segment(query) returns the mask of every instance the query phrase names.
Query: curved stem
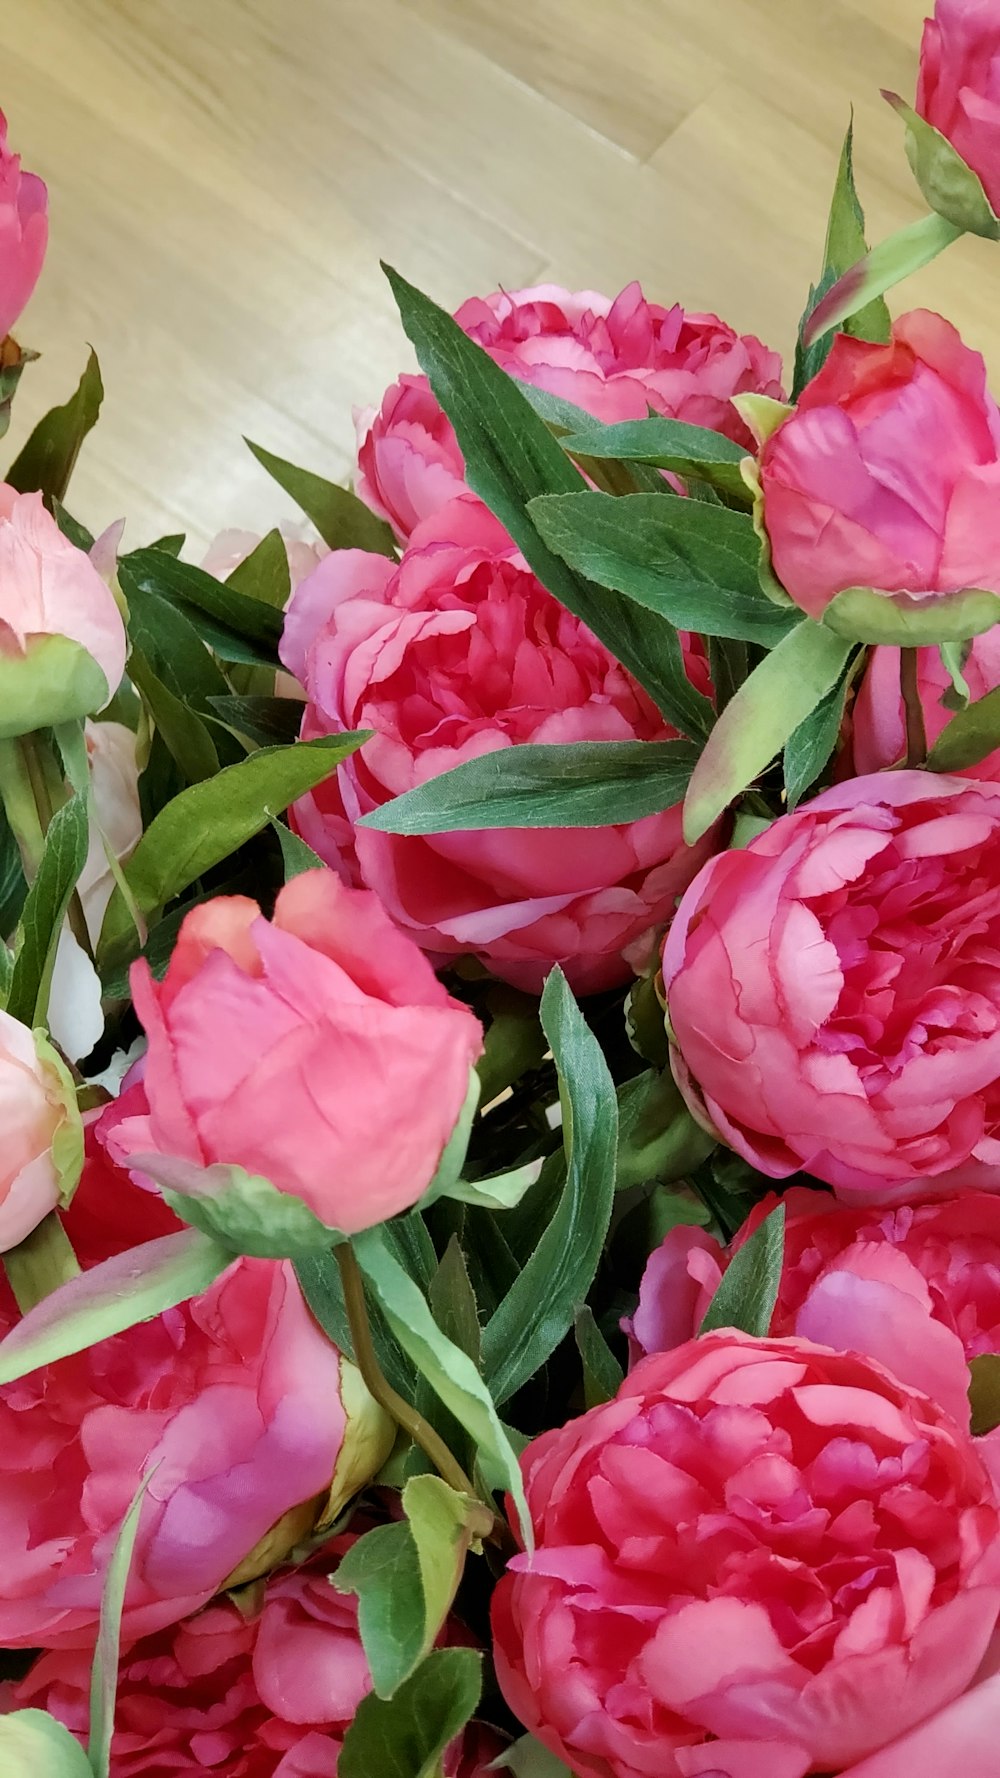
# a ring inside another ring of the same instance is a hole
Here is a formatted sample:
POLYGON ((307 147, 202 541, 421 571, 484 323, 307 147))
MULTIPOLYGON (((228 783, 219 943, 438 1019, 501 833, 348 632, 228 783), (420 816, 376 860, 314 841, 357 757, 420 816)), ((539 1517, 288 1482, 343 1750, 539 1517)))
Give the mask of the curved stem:
POLYGON ((345 1305, 358 1368, 370 1394, 422 1449, 445 1481, 454 1489, 475 1498, 475 1488, 447 1446, 427 1420, 392 1387, 381 1370, 372 1339, 362 1275, 351 1246, 345 1242, 336 1247, 335 1252, 344 1292, 345 1305))
POLYGON ((904 765, 908 768, 925 766, 927 756, 927 742, 924 716, 918 685, 918 649, 903 647, 900 653, 900 684, 905 713, 906 753, 904 765))

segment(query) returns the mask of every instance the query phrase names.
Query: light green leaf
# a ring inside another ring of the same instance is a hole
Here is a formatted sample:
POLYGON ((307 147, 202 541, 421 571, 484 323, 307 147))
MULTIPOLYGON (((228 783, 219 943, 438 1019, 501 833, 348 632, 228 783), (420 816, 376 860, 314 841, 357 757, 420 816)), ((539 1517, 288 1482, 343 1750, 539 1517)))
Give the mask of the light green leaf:
POLYGON ((809 621, 797 625, 755 669, 722 713, 695 768, 685 802, 685 839, 692 845, 711 827, 728 805, 762 773, 798 727, 838 681, 853 647, 852 643, 809 621))
POLYGON ((592 420, 582 429, 560 439, 562 448, 573 455, 647 464, 701 480, 744 503, 749 497, 740 472, 740 464, 747 451, 719 432, 660 416, 652 416, 646 419, 607 425, 592 420))
POLYGON ((28 892, 20 920, 21 941, 14 964, 7 1002, 7 1012, 29 1026, 46 1024, 49 993, 59 938, 70 900, 87 858, 89 831, 86 798, 75 794, 53 817, 46 834, 45 848, 37 875, 28 892))
POLYGON ((74 1354, 199 1295, 232 1263, 233 1253, 196 1231, 186 1230, 138 1246, 80 1274, 47 1296, 0 1341, 0 1387, 41 1367, 74 1354))
POLYGON ((1000 687, 996 687, 954 715, 931 748, 927 762, 928 769, 944 773, 961 772, 984 759, 1000 745, 1000 687))
POLYGON ((337 1778, 435 1778, 439 1775, 441 1755, 463 1728, 478 1704, 482 1683, 481 1654, 467 1648, 452 1648, 433 1651, 389 1701, 373 1693, 362 1700, 349 1727, 337 1764, 337 1778))
POLYGON ((0 739, 16 737, 93 714, 108 703, 109 688, 102 668, 83 646, 64 635, 53 634, 30 637, 23 652, 0 652, 0 739))
POLYGON ((143 1478, 122 1521, 105 1578, 101 1602, 98 1638, 92 1666, 88 1755, 95 1778, 109 1778, 121 1640, 121 1621, 130 1569, 146 1492, 152 1477, 152 1471, 143 1478))
POLYGON ((283 613, 291 592, 291 579, 287 547, 279 529, 272 529, 227 578, 227 585, 254 600, 271 606, 283 613))
MULTIPOLYGON (((288 805, 329 776, 336 766, 369 737, 363 733, 323 738, 286 747, 262 749, 206 781, 189 787, 165 806, 150 823, 125 869, 125 875, 139 908, 147 913, 163 905, 249 840, 288 805)), ((128 937, 132 925, 122 897, 116 892, 107 909, 99 947, 101 959, 113 961, 115 945, 128 937)))
POLYGON ((441 1333, 423 1294, 388 1247, 383 1227, 374 1227, 354 1237, 352 1243, 359 1265, 386 1321, 401 1346, 444 1403, 477 1442, 481 1458, 514 1500, 525 1548, 532 1547, 532 1528, 516 1456, 500 1423, 494 1401, 471 1359, 441 1333))
POLYGON ((5 1778, 94 1778, 93 1768, 82 1748, 71 1732, 44 1711, 26 1708, 0 1717, 0 1766, 5 1778))
POLYGON ((577 1311, 574 1321, 574 1333, 583 1369, 585 1406, 589 1409, 612 1399, 623 1381, 623 1370, 600 1330, 589 1306, 584 1304, 577 1311))
MULTIPOLYGON (((853 169, 853 117, 844 139, 830 211, 824 252, 823 271, 818 285, 811 290, 800 326, 796 357, 794 392, 796 398, 804 387, 820 370, 828 355, 831 341, 817 342, 808 350, 803 345, 803 333, 813 311, 835 282, 868 252, 864 214, 857 194, 853 169)), ((887 341, 890 336, 891 320, 887 306, 879 296, 846 320, 843 330, 854 337, 879 342, 887 341)))
POLYGON ((78 387, 67 403, 51 410, 39 421, 6 475, 7 484, 22 492, 42 490, 48 504, 54 499, 63 500, 84 439, 95 424, 99 415, 104 393, 97 356, 91 351, 78 387))
POLYGON ((995 592, 972 588, 928 598, 918 598, 905 593, 887 593, 857 586, 839 592, 826 608, 822 619, 825 628, 857 642, 915 647, 966 640, 989 630, 1000 620, 1000 598, 995 592))
POLYGON ((807 350, 855 314, 869 306, 890 289, 928 264, 958 238, 964 231, 932 212, 883 240, 837 281, 814 309, 803 330, 803 344, 807 350))
POLYGON ((359 1631, 377 1696, 389 1700, 417 1666, 433 1642, 425 1646, 426 1609, 417 1548, 409 1524, 400 1522, 376 1527, 363 1535, 345 1554, 331 1579, 338 1592, 357 1595, 359 1631))
POLYGON ((532 500, 530 513, 548 545, 574 569, 662 616, 679 629, 773 645, 802 619, 795 607, 778 606, 761 591, 758 576, 759 542, 750 517, 724 507, 646 494, 619 497, 590 491, 532 500))
POLYGON ((295 466, 247 439, 248 448, 266 471, 291 497, 312 522, 323 539, 331 549, 358 548, 392 557, 396 554, 392 529, 351 492, 309 471, 295 466))
POLYGON ((703 1334, 722 1328, 733 1328, 756 1337, 768 1335, 780 1285, 784 1253, 785 1225, 785 1206, 780 1202, 732 1257, 705 1315, 698 1333, 703 1334))
MULTIPOLYGON (((571 571, 545 544, 528 509, 534 496, 579 491, 583 485, 580 475, 518 385, 442 310, 390 268, 385 267, 404 326, 436 396, 453 425, 463 455, 468 483, 500 519, 539 578, 552 594, 591 629, 647 690, 667 718, 683 731, 687 718, 681 715, 678 698, 691 708, 676 635, 669 625, 571 571)), ((705 715, 694 733, 704 732, 705 715)))
POLYGON ((500 1406, 543 1365, 572 1326, 574 1315, 591 1287, 603 1250, 614 1200, 618 1118, 615 1088, 601 1048, 582 1015, 561 971, 556 967, 547 980, 541 1002, 541 1020, 558 1069, 567 1167, 566 1183, 553 1216, 532 1253, 485 1328, 482 1345, 484 1373, 496 1404, 500 1406))
POLYGON ((566 744, 522 744, 484 754, 432 779, 385 804, 361 819, 359 825, 380 831, 409 834, 506 828, 600 827, 631 821, 672 806, 682 799, 697 758, 697 749, 688 741, 659 742, 585 742, 566 744))

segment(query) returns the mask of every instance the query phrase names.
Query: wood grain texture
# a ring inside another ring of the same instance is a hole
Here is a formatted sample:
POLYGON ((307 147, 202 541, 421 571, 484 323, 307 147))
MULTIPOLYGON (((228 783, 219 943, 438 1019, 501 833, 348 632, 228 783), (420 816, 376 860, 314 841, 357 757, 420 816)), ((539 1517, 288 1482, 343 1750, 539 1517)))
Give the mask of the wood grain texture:
MULTIPOLYGON (((52 248, 42 283, 17 333, 44 353, 17 399, 11 443, 74 385, 90 341, 101 357, 108 394, 105 415, 78 468, 70 505, 95 529, 126 513, 131 543, 183 528, 196 550, 225 525, 264 528, 292 510, 243 448, 241 434, 339 479, 350 471, 354 407, 370 405, 409 358, 378 263, 385 257, 450 307, 470 293, 546 279, 611 291, 638 276, 650 297, 715 311, 787 352, 821 245, 829 191, 849 108, 855 104, 858 177, 876 236, 921 213, 896 124, 877 89, 913 90, 923 2, 916 0, 607 0, 5 0, 4 104, 14 142, 52 188, 52 248)), ((1000 374, 1000 253, 969 240, 894 296, 896 307, 923 302, 945 310, 1000 374)))

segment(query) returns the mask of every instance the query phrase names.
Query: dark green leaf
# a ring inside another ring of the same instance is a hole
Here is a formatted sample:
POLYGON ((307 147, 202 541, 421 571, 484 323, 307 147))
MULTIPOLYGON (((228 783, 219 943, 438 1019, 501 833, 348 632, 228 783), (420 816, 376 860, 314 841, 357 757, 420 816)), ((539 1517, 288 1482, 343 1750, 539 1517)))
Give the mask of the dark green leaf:
POLYGON ((45 1023, 52 972, 61 928, 75 887, 86 860, 89 837, 87 799, 75 794, 53 817, 46 834, 45 849, 35 879, 28 892, 20 920, 22 939, 13 970, 7 1004, 8 1015, 30 1026, 45 1023))
POLYGON ((272 820, 272 825, 278 838, 283 860, 285 881, 287 882, 306 871, 319 868, 328 868, 307 843, 303 840, 282 821, 272 820))
POLYGON ((722 1328, 733 1328, 757 1337, 764 1337, 768 1334, 780 1284, 784 1253, 785 1223, 785 1206, 780 1202, 731 1259, 699 1329, 701 1335, 722 1328))
POLYGON ((320 535, 331 549, 357 548, 393 557, 395 553, 395 542, 391 528, 351 492, 309 471, 297 467, 247 439, 248 448, 266 471, 286 491, 315 526, 320 535))
POLYGON ((813 621, 800 622, 758 665, 722 713, 693 771, 685 803, 685 838, 690 845, 705 834, 730 803, 763 772, 788 739, 839 680, 854 644, 813 621))
POLYGON ((287 548, 280 530, 272 529, 227 578, 227 585, 254 600, 272 606, 283 613, 291 592, 291 579, 287 548))
POLYGON ((851 680, 851 672, 845 672, 838 682, 803 720, 785 742, 783 767, 788 809, 794 809, 825 768, 838 743, 842 727, 847 693, 851 680))
POLYGON ((711 718, 711 707, 693 691, 683 672, 676 635, 672 627, 570 570, 543 540, 527 507, 536 496, 579 491, 583 486, 580 475, 518 386, 446 313, 390 269, 386 269, 405 328, 436 396, 452 423, 465 460, 467 481, 506 527, 538 577, 560 602, 585 622, 647 690, 667 718, 684 732, 705 733, 711 718))
POLYGON ((91 351, 77 390, 67 403, 53 409, 40 420, 6 475, 7 483, 22 492, 41 490, 49 503, 54 499, 63 500, 84 439, 97 421, 104 393, 97 356, 91 351))
POLYGON ((988 1353, 972 1357, 969 1362, 970 1381, 968 1390, 971 1410, 971 1432, 974 1437, 982 1437, 996 1429, 1000 1422, 1000 1355, 988 1353))
POLYGON ((605 742, 540 745, 524 744, 485 754, 437 777, 370 812, 358 825, 382 831, 410 834, 502 828, 598 827, 631 821, 677 804, 683 797, 698 755, 691 742, 605 742))
POLYGON ((480 1362, 481 1332, 476 1301, 461 1244, 453 1234, 430 1283, 429 1298, 431 1308, 438 1325, 449 1340, 468 1355, 479 1369, 480 1362))
MULTIPOLYGON (((865 219, 856 188, 853 169, 853 118, 844 139, 829 216, 822 272, 818 285, 811 288, 800 326, 796 354, 794 392, 795 398, 823 366, 832 344, 832 336, 827 335, 806 348, 802 333, 813 311, 839 278, 866 255, 865 219)), ((860 339, 881 342, 889 340, 891 319, 883 297, 877 296, 844 321, 842 331, 860 339)))
MULTIPOLYGON (((353 1361, 355 1354, 343 1294, 339 1268, 332 1252, 312 1252, 297 1256, 294 1263, 297 1277, 312 1314, 336 1347, 353 1361)), ((388 1328, 376 1304, 369 1303, 369 1316, 373 1340, 381 1369, 392 1387, 407 1399, 412 1399, 415 1382, 415 1369, 388 1328)))
POLYGON ((233 582, 221 582, 201 568, 179 560, 161 549, 148 548, 131 552, 126 558, 130 582, 148 594, 152 594, 180 607, 194 624, 200 616, 210 618, 214 626, 234 639, 259 644, 267 659, 275 660, 283 626, 282 613, 269 603, 240 591, 233 582))
POLYGON ((0 343, 0 437, 5 436, 9 428, 12 403, 25 365, 38 359, 39 354, 29 349, 22 349, 9 333, 0 343))
POLYGON ((748 451, 720 433, 672 419, 656 416, 607 426, 592 420, 586 428, 560 439, 563 449, 575 455, 650 465, 701 480, 730 497, 749 505, 752 498, 739 468, 748 451))
POLYGON ((374 1692, 361 1701, 350 1725, 336 1764, 339 1778, 437 1778, 442 1753, 467 1723, 480 1699, 482 1655, 465 1647, 434 1650, 390 1700, 380 1699, 374 1692))
POLYGON ((572 1325, 575 1313, 588 1294, 602 1253, 614 1199, 618 1117, 615 1088, 599 1044, 584 1019, 560 969, 554 969, 547 980, 541 1003, 541 1020, 559 1072, 568 1176, 556 1210, 527 1263, 483 1331, 483 1369, 495 1402, 500 1406, 545 1363, 572 1325))
POLYGON ((724 507, 682 499, 640 494, 618 498, 592 491, 532 500, 530 514, 549 546, 573 568, 649 610, 659 613, 677 628, 774 646, 802 619, 798 609, 776 604, 761 591, 758 576, 759 542, 749 517, 724 507))
POLYGON ((583 1368, 585 1403, 588 1409, 612 1399, 623 1381, 623 1370, 600 1330, 589 1306, 584 1305, 577 1310, 574 1322, 575 1337, 583 1368))
POLYGON ((261 695, 241 696, 226 694, 212 696, 208 701, 212 711, 226 726, 262 746, 291 743, 298 738, 305 706, 295 699, 261 695))
POLYGON ((747 642, 726 638, 709 636, 707 640, 710 676, 715 696, 716 708, 720 715, 749 675, 749 648, 747 642))
POLYGON ((1000 686, 958 712, 945 727, 931 749, 927 763, 929 769, 944 773, 958 772, 978 763, 1000 746, 1000 686))
MULTIPOLYGON (((331 774, 337 763, 360 746, 367 735, 349 734, 261 750, 203 782, 189 787, 164 807, 148 827, 125 868, 125 876, 140 909, 146 913, 165 904, 250 839, 287 806, 331 774)), ((101 953, 109 958, 131 924, 123 899, 116 890, 106 914, 100 942, 101 953)))
POLYGON ((0 806, 0 941, 10 936, 22 910, 27 891, 20 853, 2 806, 0 806))
POLYGON ((88 554, 95 541, 93 534, 67 511, 58 499, 53 498, 51 503, 52 511, 61 532, 78 548, 88 554))
POLYGON ((129 677, 141 693, 155 725, 172 757, 188 783, 196 783, 217 773, 220 763, 214 742, 201 716, 163 684, 140 649, 134 645, 129 658, 129 677))

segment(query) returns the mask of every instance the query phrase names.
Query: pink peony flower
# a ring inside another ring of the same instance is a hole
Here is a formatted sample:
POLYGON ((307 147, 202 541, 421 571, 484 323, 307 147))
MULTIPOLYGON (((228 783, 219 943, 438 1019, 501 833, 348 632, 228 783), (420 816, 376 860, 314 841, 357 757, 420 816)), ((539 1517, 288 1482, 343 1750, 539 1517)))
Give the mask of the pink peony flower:
MULTIPOLYGON (((838 1205, 826 1192, 793 1186, 783 1197, 786 1212, 784 1264, 770 1332, 775 1336, 792 1335, 872 1356, 904 1382, 932 1397, 963 1427, 969 1426, 968 1359, 1000 1350, 1000 1200, 979 1192, 891 1210, 838 1205)), ((695 1336, 728 1262, 778 1203, 772 1194, 757 1205, 727 1251, 702 1229, 674 1228, 648 1260, 637 1309, 629 1330, 640 1352, 669 1350, 695 1336)))
POLYGON ((995 889, 1000 863, 1000 792, 995 785, 916 771, 901 771, 856 779, 834 787, 775 823, 746 848, 712 859, 684 897, 665 944, 663 964, 676 1077, 692 1110, 765 1175, 782 1179, 802 1169, 831 1184, 846 1201, 889 1204, 953 1194, 972 1185, 1000 1191, 1000 906, 995 889))
POLYGON ((1000 14, 990 0, 936 0, 933 17, 925 21, 921 50, 916 109, 922 117, 944 135, 981 180, 994 211, 1000 210, 1000 14))
MULTIPOLYGON (((203 1296, 0 1389, 0 1522, 5 1540, 0 1584, 0 1646, 90 1648, 94 1642, 105 1572, 121 1522, 143 1474, 156 1469, 146 1497, 126 1599, 124 1633, 131 1640, 172 1623, 206 1603, 231 1578, 262 1572, 312 1529, 332 1498, 335 1512, 382 1462, 392 1436, 356 1376, 312 1320, 288 1263, 238 1259, 203 1296), (358 1447, 370 1451, 371 1468, 356 1475, 358 1447)), ((88 1165, 64 1221, 83 1268, 181 1227, 157 1195, 139 1190, 109 1163, 90 1132, 88 1165)), ((19 1317, 6 1284, 0 1286, 0 1328, 5 1334, 19 1317)))
POLYGON ((144 1069, 149 1115, 122 1120, 114 1136, 114 1157, 157 1176, 160 1156, 201 1168, 239 1168, 302 1200, 325 1225, 351 1234, 413 1206, 431 1182, 464 1105, 483 1035, 477 1019, 449 996, 418 949, 390 923, 375 896, 345 887, 332 873, 316 870, 295 877, 278 896, 272 921, 265 921, 256 902, 228 896, 203 904, 185 918, 164 981, 156 983, 144 961, 132 968, 133 999, 150 1041, 144 1069))
POLYGON ((971 588, 1000 592, 1000 412, 987 389, 984 362, 939 315, 917 310, 895 321, 891 343, 875 344, 839 335, 825 366, 805 389, 796 408, 765 443, 760 463, 763 512, 774 572, 793 601, 816 619, 839 592, 855 586, 925 598, 971 588))
MULTIPOLYGON (((356 819, 400 793, 472 758, 521 743, 663 739, 674 735, 645 694, 599 642, 541 586, 495 518, 473 496, 464 496, 417 529, 398 567, 383 557, 350 550, 332 555, 302 587, 289 608, 281 657, 306 685, 309 698, 303 736, 361 727, 377 732, 326 784, 296 805, 297 826, 321 857, 377 892, 395 921, 438 956, 475 952, 497 976, 536 992, 554 962, 561 963, 576 991, 591 992, 629 978, 623 953, 671 915, 677 896, 712 847, 710 838, 692 850, 682 842, 680 805, 635 822, 601 829, 482 831, 403 837, 353 828, 356 819)), ((707 665, 696 644, 683 639, 691 680, 708 690, 707 665)))
POLYGON ((40 1053, 32 1031, 0 1009, 0 1116, 4 1141, 0 1150, 0 1254, 22 1242, 58 1203, 64 1186, 72 1190, 80 1164, 81 1140, 73 1083, 60 1067, 54 1051, 40 1053))
POLYGON ((580 1778, 791 1778, 844 1770, 958 1698, 972 1682, 990 1640, 1000 1604, 999 1510, 990 1479, 970 1438, 933 1403, 869 1360, 795 1340, 757 1340, 724 1330, 640 1363, 611 1402, 534 1441, 522 1459, 538 1548, 513 1560, 493 1599, 498 1679, 514 1713, 580 1778))
MULTIPOLYGON (((631 284, 613 301, 594 292, 570 293, 554 285, 469 299, 456 313, 458 323, 508 374, 569 402, 606 424, 645 418, 650 410, 723 433, 751 448, 750 435, 730 399, 738 393, 757 392, 781 398, 781 359, 753 336, 741 336, 713 315, 687 314, 678 304, 669 309, 647 302, 638 283, 631 284)), ((452 429, 423 377, 403 376, 389 389, 378 411, 359 415, 359 495, 406 539, 415 526, 464 489, 464 464, 452 429)))
MULTIPOLYGON (((343 1738, 371 1682, 358 1630, 356 1599, 337 1593, 327 1574, 356 1539, 348 1534, 338 1539, 307 1567, 272 1577, 258 1605, 220 1601, 190 1619, 147 1638, 124 1655, 119 1680, 109 1778, 202 1778, 335 1778, 343 1738)), ((45 1708, 85 1743, 88 1731, 90 1656, 84 1651, 61 1650, 43 1655, 11 1698, 12 1707, 45 1708)), ((483 1778, 500 1745, 473 1724, 445 1753, 444 1778, 483 1778)))
MULTIPOLYGON (((873 648, 854 703, 851 726, 853 760, 856 773, 865 774, 894 766, 906 756, 905 719, 900 689, 900 649, 886 647, 873 648)), ((932 746, 954 714, 940 700, 953 684, 936 647, 917 650, 918 685, 928 743, 932 746)), ((972 700, 977 701, 1000 684, 1000 625, 973 640, 963 672, 972 700)), ((1000 781, 1000 747, 982 760, 957 775, 1000 781)))
POLYGON ((126 630, 113 594, 86 553, 69 542, 45 508, 40 493, 19 493, 7 484, 0 484, 0 676, 6 707, 0 709, 0 736, 94 713, 108 702, 122 679, 126 655, 126 630))
POLYGON ((40 274, 45 255, 48 235, 48 189, 39 176, 21 170, 20 157, 10 152, 7 143, 7 122, 0 112, 0 342, 9 334, 30 299, 40 274))

